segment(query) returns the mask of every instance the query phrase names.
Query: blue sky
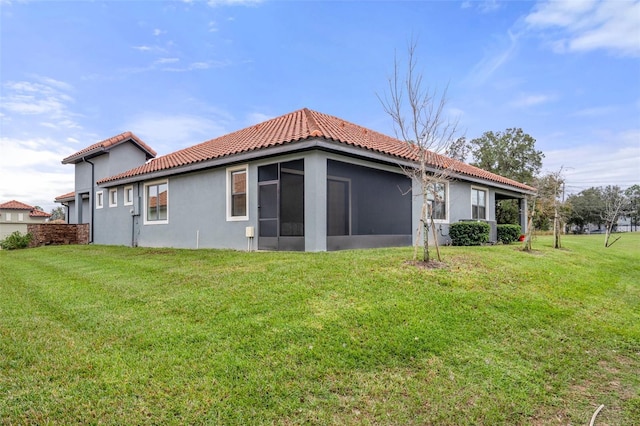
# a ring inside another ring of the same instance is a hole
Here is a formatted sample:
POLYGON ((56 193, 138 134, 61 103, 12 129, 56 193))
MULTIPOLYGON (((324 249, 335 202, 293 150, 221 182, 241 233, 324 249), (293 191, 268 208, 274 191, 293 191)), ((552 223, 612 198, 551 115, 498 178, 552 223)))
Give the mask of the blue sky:
POLYGON ((544 172, 557 172, 563 166, 569 192, 577 192, 588 187, 615 184, 625 187, 640 182, 640 1, 503 2, 497 1, 450 2, 312 1, 116 1, 70 2, 0 0, 0 202, 16 199, 51 210, 54 197, 73 190, 73 166, 60 165, 62 158, 96 142, 130 129, 162 155, 306 106, 393 136, 393 124, 376 95, 384 95, 396 53, 402 62, 409 40, 417 38, 417 61, 426 84, 440 91, 448 86, 446 115, 459 121, 460 136, 475 138, 485 132, 520 127, 536 139, 536 147, 545 153, 544 172))

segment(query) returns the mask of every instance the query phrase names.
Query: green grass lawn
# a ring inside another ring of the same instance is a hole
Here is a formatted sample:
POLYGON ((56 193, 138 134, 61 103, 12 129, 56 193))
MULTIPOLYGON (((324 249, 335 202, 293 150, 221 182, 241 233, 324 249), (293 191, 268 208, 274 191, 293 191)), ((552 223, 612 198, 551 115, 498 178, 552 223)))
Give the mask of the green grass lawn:
POLYGON ((0 252, 0 424, 427 424, 448 425, 471 424, 587 424, 598 405, 605 404, 595 424, 640 425, 640 234, 625 234, 612 248, 603 248, 603 236, 566 236, 563 250, 551 249, 551 237, 537 237, 534 253, 523 253, 518 246, 443 247, 446 269, 426 270, 409 265, 411 248, 315 253, 251 253, 211 250, 184 250, 91 246, 63 246, 0 252))

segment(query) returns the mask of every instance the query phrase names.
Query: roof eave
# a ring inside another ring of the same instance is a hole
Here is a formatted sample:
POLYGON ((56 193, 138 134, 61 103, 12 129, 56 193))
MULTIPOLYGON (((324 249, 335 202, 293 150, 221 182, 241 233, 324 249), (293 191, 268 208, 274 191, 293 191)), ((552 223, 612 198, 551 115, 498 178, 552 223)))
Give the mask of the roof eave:
POLYGON ((73 155, 66 158, 62 160, 62 164, 76 164, 85 160, 93 158, 109 151, 103 147, 98 147, 86 152, 85 152, 80 155, 73 155))
MULTIPOLYGON (((403 167, 415 167, 416 163, 412 160, 351 145, 329 139, 312 137, 302 141, 298 141, 294 144, 289 143, 272 147, 235 154, 195 163, 108 181, 99 181, 98 185, 106 188, 120 185, 129 184, 146 180, 150 180, 217 167, 245 162, 261 158, 314 149, 322 149, 333 152, 354 156, 373 161, 391 164, 403 167)), ((453 179, 457 179, 486 185, 526 195, 532 195, 536 192, 503 183, 452 171, 449 176, 453 179)), ((440 171, 435 167, 430 167, 428 171, 435 172, 440 171)))

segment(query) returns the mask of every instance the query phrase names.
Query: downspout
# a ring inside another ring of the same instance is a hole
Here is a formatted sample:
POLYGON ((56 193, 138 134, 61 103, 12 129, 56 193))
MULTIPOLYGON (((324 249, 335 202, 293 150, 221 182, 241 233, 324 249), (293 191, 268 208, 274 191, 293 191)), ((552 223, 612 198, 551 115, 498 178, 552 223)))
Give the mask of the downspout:
POLYGON ((135 223, 136 217, 139 217, 140 213, 139 199, 140 197, 140 182, 137 182, 136 185, 137 187, 136 196, 134 197, 132 213, 132 223, 131 246, 133 247, 137 247, 137 242, 135 238, 135 223))
POLYGON ((91 164, 91 185, 90 206, 91 212, 90 235, 90 239, 89 243, 93 243, 94 237, 93 239, 94 233, 94 224, 95 202, 94 198, 95 196, 95 185, 94 168, 94 164, 83 156, 82 161, 91 164))

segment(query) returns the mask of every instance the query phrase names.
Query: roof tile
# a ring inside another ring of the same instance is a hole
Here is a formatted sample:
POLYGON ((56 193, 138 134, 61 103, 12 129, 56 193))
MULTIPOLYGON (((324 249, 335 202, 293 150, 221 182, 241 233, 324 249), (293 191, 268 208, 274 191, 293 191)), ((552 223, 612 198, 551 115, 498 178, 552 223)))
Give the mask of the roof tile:
POLYGON ((155 151, 133 133, 128 131, 93 144, 69 156, 62 160, 62 164, 74 163, 79 161, 86 157, 92 156, 94 154, 105 151, 119 144, 128 140, 134 141, 141 149, 147 153, 147 158, 154 158, 157 154, 155 151))
POLYGON ((0 209, 17 210, 30 210, 29 216, 34 217, 49 217, 52 215, 40 210, 36 210, 35 207, 26 204, 15 200, 13 200, 0 204, 0 209))
MULTIPOLYGON (((122 173, 100 180, 99 184, 165 170, 260 149, 293 143, 313 138, 320 138, 411 161, 418 161, 417 151, 413 145, 335 117, 305 108, 249 127, 151 160, 145 164, 122 173)), ((511 186, 528 191, 535 191, 532 187, 433 152, 429 152, 428 164, 440 168, 447 168, 454 172, 511 186)))
POLYGON ((56 197, 55 200, 57 202, 69 200, 75 198, 75 191, 73 191, 56 197))
POLYGON ((34 207, 21 202, 14 200, 13 200, 0 204, 0 209, 5 209, 24 210, 32 210, 35 208, 34 207))

